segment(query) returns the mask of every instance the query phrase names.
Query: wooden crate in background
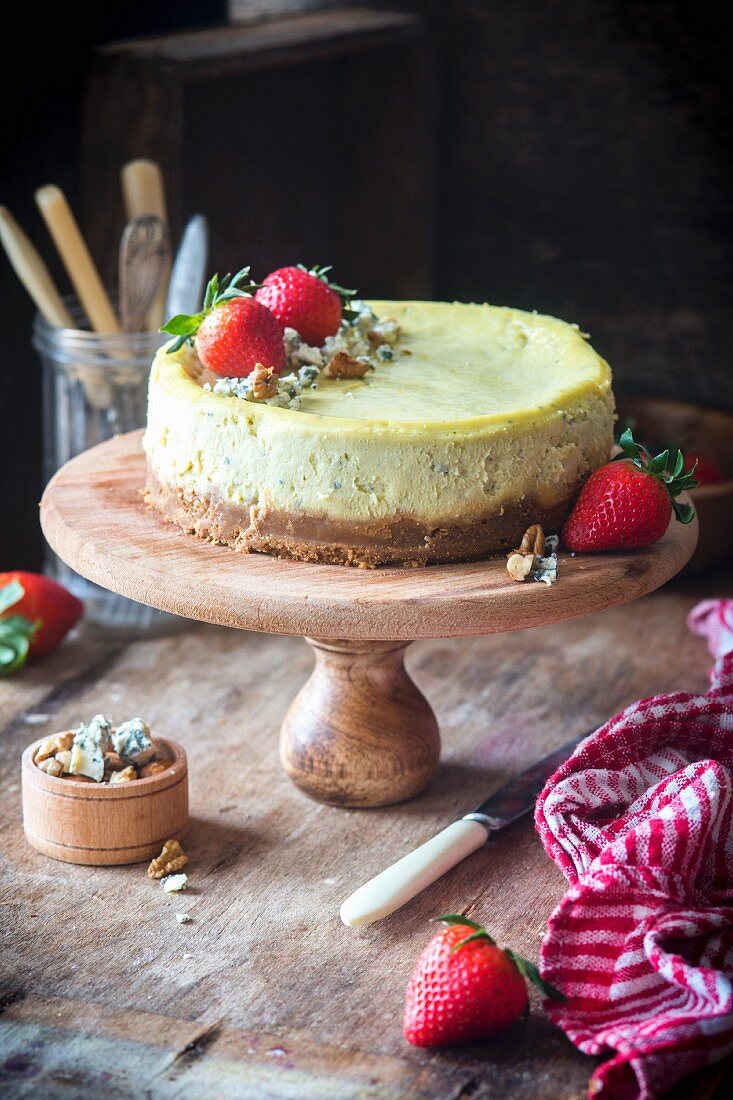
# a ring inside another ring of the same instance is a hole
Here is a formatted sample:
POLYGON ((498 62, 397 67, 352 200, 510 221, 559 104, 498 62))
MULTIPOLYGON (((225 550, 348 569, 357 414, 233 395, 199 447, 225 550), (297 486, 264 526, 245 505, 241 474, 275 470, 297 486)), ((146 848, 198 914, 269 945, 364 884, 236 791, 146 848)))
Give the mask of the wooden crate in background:
POLYGON ((433 281, 434 121, 431 45, 424 23, 414 14, 343 8, 247 26, 232 25, 116 43, 98 48, 86 94, 83 133, 83 170, 85 225, 106 277, 114 281, 123 216, 118 176, 122 163, 135 156, 150 156, 159 161, 165 174, 174 244, 187 215, 200 211, 209 218, 212 234, 211 266, 223 272, 250 262, 258 275, 286 262, 333 263, 339 279, 371 295, 397 297, 430 296, 433 281))

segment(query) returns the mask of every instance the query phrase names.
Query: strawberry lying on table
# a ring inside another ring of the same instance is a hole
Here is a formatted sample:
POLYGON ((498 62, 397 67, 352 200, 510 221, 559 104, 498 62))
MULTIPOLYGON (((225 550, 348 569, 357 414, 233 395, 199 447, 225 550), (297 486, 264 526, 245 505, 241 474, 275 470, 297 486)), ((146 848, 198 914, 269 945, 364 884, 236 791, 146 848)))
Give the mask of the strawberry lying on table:
POLYGON ((609 551, 646 547, 656 542, 664 535, 673 513, 680 522, 689 523, 695 515, 692 505, 676 500, 680 493, 696 486, 695 466, 685 469, 684 455, 677 449, 665 450, 653 458, 647 449, 635 442, 631 429, 626 429, 619 439, 620 453, 609 463, 595 470, 586 481, 562 530, 561 541, 568 550, 579 552, 609 551))
POLYGON ((485 928, 464 916, 449 914, 438 918, 447 926, 433 938, 421 954, 407 986, 403 1027, 405 1039, 414 1046, 439 1047, 486 1038, 504 1030, 519 1020, 527 1012, 528 1000, 526 978, 536 984, 545 996, 564 1001, 564 995, 544 981, 534 965, 511 950, 498 947, 485 928))
POLYGON ((52 652, 83 614, 83 603, 61 585, 42 575, 19 571, 0 573, 0 675, 8 675, 20 669, 27 660, 39 659, 52 652))

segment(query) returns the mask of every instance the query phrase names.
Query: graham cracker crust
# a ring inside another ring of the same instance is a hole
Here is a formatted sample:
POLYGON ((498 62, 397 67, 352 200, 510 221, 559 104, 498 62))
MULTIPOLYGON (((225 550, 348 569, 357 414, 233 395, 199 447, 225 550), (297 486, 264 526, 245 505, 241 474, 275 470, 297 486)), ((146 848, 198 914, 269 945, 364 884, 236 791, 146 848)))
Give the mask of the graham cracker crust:
POLYGON ((563 501, 549 508, 527 499, 505 505, 502 514, 492 513, 470 524, 450 523, 427 526, 404 516, 383 521, 343 523, 326 516, 288 515, 265 504, 237 505, 187 493, 180 488, 164 486, 149 469, 145 495, 147 502, 159 511, 166 520, 176 524, 186 532, 245 553, 258 552, 304 561, 372 568, 382 565, 418 566, 473 560, 497 555, 516 547, 529 526, 539 522, 548 533, 559 531, 579 487, 563 501))

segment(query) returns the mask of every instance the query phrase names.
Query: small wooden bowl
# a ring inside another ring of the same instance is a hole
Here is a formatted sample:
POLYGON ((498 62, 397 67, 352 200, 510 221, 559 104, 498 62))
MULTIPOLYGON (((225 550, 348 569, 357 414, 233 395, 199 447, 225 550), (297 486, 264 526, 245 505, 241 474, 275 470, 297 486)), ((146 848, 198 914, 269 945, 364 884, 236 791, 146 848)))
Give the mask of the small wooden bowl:
POLYGON ((620 421, 629 420, 636 426, 635 437, 649 446, 663 447, 671 443, 685 450, 695 450, 718 463, 726 480, 692 489, 689 495, 699 515, 699 537, 696 549, 684 573, 698 572, 722 563, 733 555, 733 414, 670 399, 617 395, 617 407, 620 421))
POLYGON ((126 783, 112 785, 83 782, 51 776, 40 770, 33 762, 34 753, 44 738, 27 747, 22 756, 22 791, 24 830, 29 843, 40 852, 60 861, 89 865, 127 864, 145 861, 157 856, 167 839, 181 839, 188 830, 188 774, 186 754, 181 744, 155 737, 160 756, 170 761, 170 767, 156 775, 126 783))

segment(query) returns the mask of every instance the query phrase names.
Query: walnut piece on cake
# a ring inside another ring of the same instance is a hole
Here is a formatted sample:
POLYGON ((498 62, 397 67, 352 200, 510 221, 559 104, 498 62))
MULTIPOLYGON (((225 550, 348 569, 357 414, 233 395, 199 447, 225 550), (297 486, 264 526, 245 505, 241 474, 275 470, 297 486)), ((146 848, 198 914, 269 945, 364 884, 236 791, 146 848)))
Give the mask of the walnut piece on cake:
POLYGON ((258 363, 251 375, 251 393, 252 399, 256 401, 265 400, 276 396, 278 391, 278 386, 277 377, 273 368, 268 368, 258 363))
POLYGON ((324 377, 333 379, 344 378, 356 378, 364 376, 369 369, 369 363, 363 360, 357 359, 343 351, 339 351, 331 358, 322 372, 324 377))

